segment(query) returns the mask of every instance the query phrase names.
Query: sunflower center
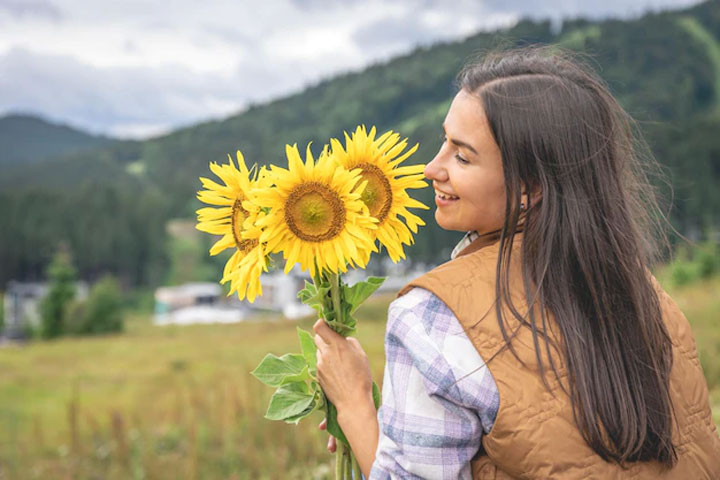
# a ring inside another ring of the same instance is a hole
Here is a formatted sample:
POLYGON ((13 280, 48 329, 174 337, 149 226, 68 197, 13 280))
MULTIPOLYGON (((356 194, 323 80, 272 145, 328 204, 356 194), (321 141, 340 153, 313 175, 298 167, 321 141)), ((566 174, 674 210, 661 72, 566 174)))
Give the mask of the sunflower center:
POLYGON ((285 220, 290 230, 301 240, 313 242, 320 242, 330 240, 341 233, 346 221, 346 214, 344 206, 338 194, 330 189, 325 184, 318 182, 306 182, 299 185, 291 192, 286 201, 285 210, 285 220))
POLYGON ((391 208, 393 198, 391 185, 387 178, 380 168, 374 165, 368 163, 360 164, 354 168, 362 168, 362 179, 368 182, 361 196, 362 199, 370 211, 370 215, 378 219, 379 222, 383 222, 391 208))
POLYGON ((258 242, 256 239, 242 239, 241 234, 243 229, 242 226, 244 221, 247 217, 248 213, 242 206, 242 199, 236 199, 232 207, 231 221, 233 237, 237 248, 243 253, 248 251, 257 246, 258 242))

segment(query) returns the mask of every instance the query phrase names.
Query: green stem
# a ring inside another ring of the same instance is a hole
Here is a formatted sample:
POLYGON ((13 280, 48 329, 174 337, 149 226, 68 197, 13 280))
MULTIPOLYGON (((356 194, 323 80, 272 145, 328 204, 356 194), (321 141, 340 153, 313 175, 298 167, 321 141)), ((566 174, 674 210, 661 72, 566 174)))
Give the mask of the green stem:
MULTIPOLYGON (((353 475, 355 459, 349 446, 346 446, 342 441, 338 440, 336 454, 336 472, 335 476, 336 480, 348 480, 352 479, 353 475)), ((339 324, 344 324, 344 320, 342 314, 341 287, 341 277, 340 273, 330 272, 327 277, 330 284, 330 291, 333 310, 335 314, 334 319, 339 324)), ((357 477, 358 480, 361 478, 357 477)))
POLYGON ((343 480, 344 472, 344 443, 338 440, 336 445, 335 460, 335 480, 343 480))
POLYGON ((352 451, 351 450, 350 455, 350 456, 352 464, 352 478, 355 480, 361 480, 362 478, 362 473, 356 458, 352 453, 352 451))
POLYGON ((316 287, 319 287, 321 283, 322 279, 322 273, 320 269, 318 269, 317 262, 318 261, 314 260, 315 264, 315 273, 312 277, 314 283, 316 287))
POLYGON ((348 446, 345 453, 345 477, 347 480, 351 480, 352 478, 352 472, 351 461, 352 455, 351 450, 348 446))
POLYGON ((340 324, 344 324, 344 319, 342 318, 341 299, 341 293, 340 286, 341 278, 340 274, 336 273, 330 273, 329 277, 331 290, 331 296, 333 304, 333 309, 335 312, 335 317, 336 321, 340 324))

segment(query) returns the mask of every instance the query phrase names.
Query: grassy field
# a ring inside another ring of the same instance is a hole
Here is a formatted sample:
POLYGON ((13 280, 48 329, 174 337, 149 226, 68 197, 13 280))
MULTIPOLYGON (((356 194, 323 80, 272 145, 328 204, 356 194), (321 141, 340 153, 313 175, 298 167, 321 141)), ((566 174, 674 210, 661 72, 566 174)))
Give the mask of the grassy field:
MULTIPOLYGON (((173 478, 196 479, 330 478, 332 459, 325 449, 326 434, 317 430, 320 414, 296 427, 262 419, 271 391, 248 374, 268 351, 278 354, 299 351, 295 330, 296 323, 267 317, 263 321, 230 325, 178 327, 152 327, 147 316, 130 317, 124 335, 90 339, 68 339, 0 350, 0 479, 160 479, 173 478)), ((711 392, 711 400, 716 424, 720 424, 720 297, 720 278, 714 281, 670 291, 692 323, 711 392)), ((383 367, 383 337, 389 296, 372 297, 359 313, 361 327, 358 336, 371 358, 373 374, 380 384, 383 367)), ((299 323, 304 329, 311 329, 312 318, 299 323)))
MULTIPOLYGON (((676 289, 670 288, 666 289, 690 322, 696 342, 699 356, 710 392, 710 401, 715 424, 720 430, 720 295, 720 277, 716 277, 704 282, 676 289)), ((661 275, 657 275, 658 280, 665 284, 661 275)))

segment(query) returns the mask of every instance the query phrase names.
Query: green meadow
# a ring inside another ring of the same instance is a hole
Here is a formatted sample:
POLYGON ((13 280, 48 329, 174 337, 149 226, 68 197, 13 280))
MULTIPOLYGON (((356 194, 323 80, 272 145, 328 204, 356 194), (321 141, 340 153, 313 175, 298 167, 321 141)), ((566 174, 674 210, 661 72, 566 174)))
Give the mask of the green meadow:
MULTIPOLYGON (((249 374, 267 352, 282 353, 299 351, 295 326, 311 330, 312 317, 296 323, 268 315, 256 321, 231 325, 155 327, 146 313, 128 316, 125 334, 96 338, 71 338, 0 349, 0 479, 213 479, 330 478, 334 458, 326 451, 326 434, 316 428, 322 418, 319 413, 297 426, 264 420, 263 415, 272 392, 249 374)), ((718 324, 720 278, 668 291, 692 323, 700 356, 708 380, 715 423, 720 425, 720 328, 718 324)), ((372 296, 359 312, 360 327, 358 337, 370 356, 374 376, 380 384, 383 370, 383 340, 387 307, 393 296, 387 295, 372 296)))

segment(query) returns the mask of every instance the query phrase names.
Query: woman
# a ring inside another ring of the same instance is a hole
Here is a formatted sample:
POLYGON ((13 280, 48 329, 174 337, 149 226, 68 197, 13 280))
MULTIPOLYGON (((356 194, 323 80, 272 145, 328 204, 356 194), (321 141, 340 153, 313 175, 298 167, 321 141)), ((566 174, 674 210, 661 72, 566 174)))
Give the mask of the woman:
POLYGON ((383 385, 383 403, 377 413, 373 406, 367 357, 355 338, 343 339, 320 320, 315 324, 319 380, 329 399, 337 406, 339 420, 366 478, 627 478, 720 479, 720 440, 712 421, 707 389, 687 320, 648 271, 656 254, 651 241, 659 208, 635 150, 632 123, 598 77, 567 54, 548 48, 527 48, 488 56, 483 63, 468 66, 459 74, 459 89, 445 118, 443 146, 424 172, 435 188, 436 220, 442 228, 469 232, 453 253, 453 259, 407 285, 390 307, 385 341, 387 362, 383 385))

